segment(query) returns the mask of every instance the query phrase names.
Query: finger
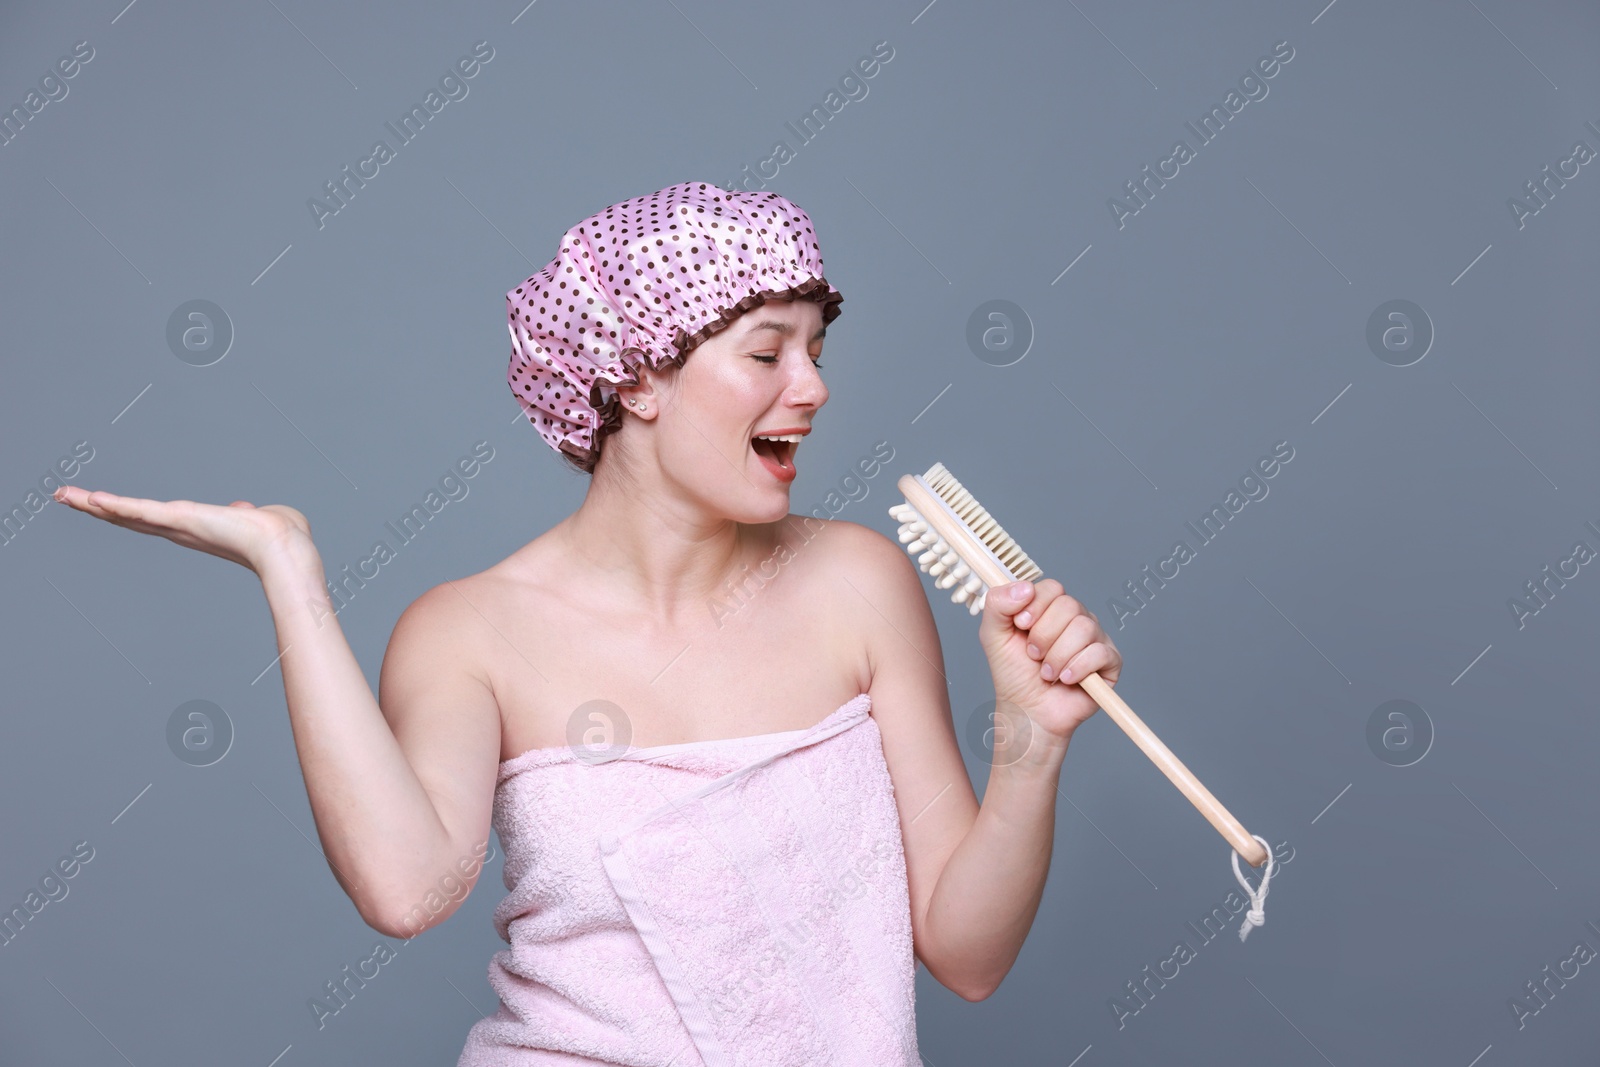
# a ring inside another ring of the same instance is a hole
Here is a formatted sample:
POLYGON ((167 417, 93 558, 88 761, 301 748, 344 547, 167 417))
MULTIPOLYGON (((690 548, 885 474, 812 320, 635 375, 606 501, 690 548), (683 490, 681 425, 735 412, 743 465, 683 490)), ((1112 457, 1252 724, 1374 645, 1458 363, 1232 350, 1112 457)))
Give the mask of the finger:
POLYGON ((114 494, 99 490, 90 491, 76 487, 67 488, 63 487, 61 501, 76 509, 100 518, 112 518, 114 513, 111 509, 112 502, 117 499, 114 494))
POLYGON ((1062 679, 1068 682, 1077 682, 1092 672, 1098 672, 1108 682, 1114 681, 1120 670, 1121 658, 1119 653, 1106 642, 1097 640, 1089 644, 1067 662, 1062 679))
POLYGON ((995 647, 1012 633, 1014 616, 1035 597, 1035 591, 1032 583, 1024 581, 990 588, 985 595, 985 601, 980 622, 980 639, 986 648, 995 647))
POLYGON ((1056 679, 1071 662, 1077 656, 1099 636, 1098 624, 1089 615, 1080 613, 1071 618, 1059 636, 1050 644, 1041 664, 1041 675, 1047 682, 1056 679))
POLYGON ((1119 678, 1123 659, 1120 651, 1102 629, 1099 639, 1097 640, 1111 650, 1112 662, 1105 666, 1097 669, 1101 676, 1109 683, 1114 683, 1119 678))
POLYGON ((116 525, 146 534, 168 536, 187 529, 186 519, 193 513, 193 503, 188 501, 165 501, 123 496, 101 490, 84 493, 79 502, 80 510, 116 525))
MULTIPOLYGON (((1074 618, 1084 613, 1081 604, 1074 598, 1062 593, 1044 607, 1039 617, 1028 630, 1028 653, 1032 659, 1043 660, 1047 651, 1058 642, 1074 618)), ((1064 659, 1059 659, 1056 663, 1057 669, 1064 663, 1064 659)))
POLYGON ((81 507, 89 494, 89 491, 77 486, 69 485, 61 485, 51 495, 59 502, 75 508, 81 507))
POLYGON ((1004 618, 1014 616, 1036 597, 1036 590, 1031 582, 1022 581, 991 590, 991 595, 986 598, 986 608, 992 602, 995 611, 1004 618))
POLYGON ((95 490, 87 494, 84 499, 85 504, 99 514, 125 520, 155 524, 159 524, 156 513, 167 506, 161 501, 122 496, 101 490, 95 490))
POLYGON ((1064 593, 1064 588, 1059 581, 1052 579, 1044 579, 1035 584, 1035 600, 1013 618, 1013 622, 1018 628, 1026 630, 1033 626, 1053 601, 1064 593))

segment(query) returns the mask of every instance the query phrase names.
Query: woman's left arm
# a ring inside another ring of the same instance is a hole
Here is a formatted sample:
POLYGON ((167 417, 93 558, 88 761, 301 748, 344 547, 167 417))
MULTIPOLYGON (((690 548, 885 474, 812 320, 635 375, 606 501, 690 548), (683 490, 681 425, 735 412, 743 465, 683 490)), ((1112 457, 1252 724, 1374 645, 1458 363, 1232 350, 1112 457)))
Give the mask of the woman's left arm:
POLYGON ((900 546, 872 530, 856 537, 849 579, 861 608, 871 669, 870 694, 896 796, 906 857, 916 955, 939 982, 972 1002, 991 996, 1013 965, 1035 917, 1051 861, 1059 777, 1072 732, 1097 709, 1093 700, 1075 684, 1054 684, 1063 670, 1069 683, 1093 670, 1114 684, 1122 658, 1095 619, 1054 580, 1022 584, 1020 597, 1001 587, 989 590, 978 633, 990 666, 996 696, 992 722, 983 722, 992 772, 980 807, 957 744, 956 729, 968 729, 968 714, 953 722, 939 638, 919 572, 900 546))

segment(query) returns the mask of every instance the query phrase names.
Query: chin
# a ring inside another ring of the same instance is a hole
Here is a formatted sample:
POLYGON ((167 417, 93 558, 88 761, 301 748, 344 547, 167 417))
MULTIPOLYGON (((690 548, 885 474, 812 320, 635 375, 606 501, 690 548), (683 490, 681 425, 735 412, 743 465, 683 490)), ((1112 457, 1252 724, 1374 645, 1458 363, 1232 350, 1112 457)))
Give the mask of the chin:
POLYGON ((790 492, 787 486, 752 487, 741 479, 736 487, 731 485, 726 495, 718 494, 714 505, 729 520, 748 526, 775 523, 785 518, 790 512, 790 492))
POLYGON ((761 501, 752 503, 743 509, 744 514, 733 516, 738 521, 747 525, 768 524, 780 521, 790 513, 790 495, 788 489, 784 488, 767 493, 763 493, 761 501))

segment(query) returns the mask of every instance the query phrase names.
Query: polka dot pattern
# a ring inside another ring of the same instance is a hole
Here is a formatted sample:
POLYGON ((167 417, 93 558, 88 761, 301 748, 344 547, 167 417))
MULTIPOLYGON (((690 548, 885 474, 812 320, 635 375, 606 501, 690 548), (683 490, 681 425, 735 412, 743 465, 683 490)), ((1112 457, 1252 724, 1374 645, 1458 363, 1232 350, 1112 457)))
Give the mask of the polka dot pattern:
POLYGON ((842 294, 825 280, 818 241, 807 213, 776 192, 729 190, 707 183, 690 181, 617 203, 579 222, 563 235, 556 258, 506 295, 512 347, 507 382, 526 415, 549 444, 592 472, 603 438, 620 426, 622 410, 615 386, 637 384, 636 370, 643 362, 656 369, 682 364, 694 347, 770 297, 814 299, 822 304, 824 326, 839 316, 842 294))

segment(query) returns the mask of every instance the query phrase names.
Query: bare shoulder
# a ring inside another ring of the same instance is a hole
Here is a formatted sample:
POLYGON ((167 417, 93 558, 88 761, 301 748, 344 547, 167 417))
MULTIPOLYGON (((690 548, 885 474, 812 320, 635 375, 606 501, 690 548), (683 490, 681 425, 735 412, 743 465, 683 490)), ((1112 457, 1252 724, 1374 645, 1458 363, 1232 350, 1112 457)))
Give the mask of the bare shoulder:
POLYGON ((825 520, 792 512, 787 518, 788 540, 792 546, 817 544, 825 549, 832 564, 865 564, 877 559, 881 561, 888 552, 897 554, 902 551, 896 543, 874 529, 856 522, 840 519, 825 520))
POLYGON ((883 688, 896 686, 887 679, 921 668, 940 679, 936 695, 943 696, 942 658, 937 631, 917 566, 897 541, 863 524, 837 519, 824 522, 804 516, 792 516, 797 522, 805 521, 810 539, 796 549, 797 555, 814 554, 814 569, 807 577, 808 586, 827 591, 825 624, 834 633, 848 635, 858 661, 864 691, 873 694, 874 717, 880 721, 897 714, 896 708, 916 707, 918 713, 936 713, 940 705, 898 701, 883 688))
POLYGON ((527 594, 528 573, 538 573, 533 564, 550 550, 542 535, 509 557, 480 572, 438 583, 414 599, 400 615, 391 637, 390 650, 419 651, 425 660, 447 657, 452 674, 469 676, 489 686, 492 673, 482 651, 493 644, 487 640, 498 632, 492 620, 505 618, 516 598, 527 594))
POLYGON ((392 631, 382 665, 379 688, 380 706, 404 745, 406 731, 434 726, 470 726, 472 733, 486 739, 491 732, 498 745, 499 719, 490 676, 481 654, 484 632, 491 629, 483 612, 496 598, 494 582, 487 573, 443 581, 422 593, 403 610, 392 631), (463 717, 475 717, 483 721, 463 723, 463 717))
POLYGON ((395 678, 413 676, 419 667, 429 670, 446 665, 451 674, 471 676, 488 681, 473 652, 473 633, 484 624, 474 602, 489 590, 481 574, 442 582, 428 589, 412 601, 401 613, 392 632, 385 658, 381 688, 386 691, 393 669, 395 678))
POLYGON ((837 519, 822 522, 808 516, 791 515, 791 526, 802 526, 815 534, 807 544, 821 544, 823 563, 829 572, 837 575, 847 602, 853 597, 855 610, 865 610, 869 605, 877 607, 892 621, 904 619, 908 613, 926 612, 927 603, 918 569, 901 544, 875 529, 855 522, 837 519))

